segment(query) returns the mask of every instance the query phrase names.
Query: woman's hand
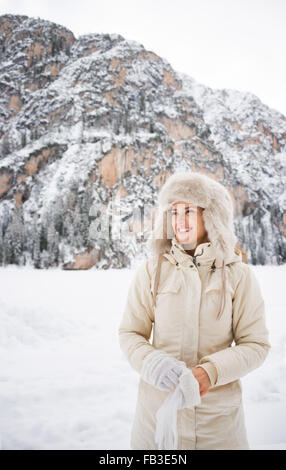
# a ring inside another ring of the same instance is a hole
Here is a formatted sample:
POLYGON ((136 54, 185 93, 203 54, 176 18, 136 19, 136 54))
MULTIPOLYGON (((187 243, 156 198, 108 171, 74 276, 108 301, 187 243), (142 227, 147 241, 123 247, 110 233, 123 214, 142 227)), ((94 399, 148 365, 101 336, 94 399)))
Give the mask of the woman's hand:
POLYGON ((192 373, 199 383, 200 392, 200 396, 201 396, 205 395, 208 391, 211 385, 211 383, 208 375, 206 371, 201 367, 197 367, 197 368, 192 369, 192 373))

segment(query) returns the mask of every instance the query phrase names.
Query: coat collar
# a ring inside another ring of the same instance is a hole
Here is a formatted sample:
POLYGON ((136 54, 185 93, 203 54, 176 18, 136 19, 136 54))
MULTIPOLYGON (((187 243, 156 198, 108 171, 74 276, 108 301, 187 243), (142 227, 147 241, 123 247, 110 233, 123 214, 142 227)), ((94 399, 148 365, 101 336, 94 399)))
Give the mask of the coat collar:
MULTIPOLYGON (((199 263, 199 266, 214 266, 218 268, 222 267, 222 260, 217 260, 215 254, 215 250, 214 250, 211 242, 206 242, 199 244, 196 248, 193 256, 187 253, 182 245, 173 237, 171 241, 171 247, 169 252, 166 256, 169 260, 175 264, 176 262, 183 266, 187 266, 195 263, 193 262, 199 263)), ((225 260, 225 265, 233 262, 242 261, 242 257, 241 254, 238 255, 234 253, 233 257, 231 259, 225 260)))
POLYGON ((242 262, 242 255, 240 251, 238 255, 234 252, 226 260, 224 256, 222 258, 216 259, 215 252, 212 242, 207 242, 199 244, 196 248, 193 256, 188 254, 174 236, 171 241, 171 247, 169 252, 163 254, 168 260, 178 268, 181 266, 194 266, 196 262, 196 266, 207 266, 209 271, 209 276, 217 268, 221 269, 222 279, 220 301, 218 308, 218 319, 221 317, 225 303, 226 285, 226 271, 225 267, 237 262, 242 262))

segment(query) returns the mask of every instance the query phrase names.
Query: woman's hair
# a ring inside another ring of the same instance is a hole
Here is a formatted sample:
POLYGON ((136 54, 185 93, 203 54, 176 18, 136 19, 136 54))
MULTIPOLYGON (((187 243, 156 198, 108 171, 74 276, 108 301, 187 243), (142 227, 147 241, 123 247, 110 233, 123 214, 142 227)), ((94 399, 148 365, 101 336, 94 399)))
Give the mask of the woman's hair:
POLYGON ((239 242, 237 242, 235 246, 235 253, 237 254, 241 253, 242 257, 242 262, 246 263, 247 265, 248 261, 248 258, 246 253, 243 249, 243 248, 240 247, 239 242))

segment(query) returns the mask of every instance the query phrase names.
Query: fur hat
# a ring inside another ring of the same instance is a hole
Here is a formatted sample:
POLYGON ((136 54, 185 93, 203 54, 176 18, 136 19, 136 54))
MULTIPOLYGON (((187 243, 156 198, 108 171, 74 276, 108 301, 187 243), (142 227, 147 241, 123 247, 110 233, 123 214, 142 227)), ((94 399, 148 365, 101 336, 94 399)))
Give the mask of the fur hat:
POLYGON ((179 201, 189 202, 204 209, 202 216, 209 239, 214 249, 218 261, 224 260, 226 261, 233 256, 238 240, 234 232, 233 223, 233 206, 230 194, 226 188, 220 183, 207 175, 191 171, 178 172, 169 177, 159 192, 158 199, 159 205, 153 231, 147 245, 150 251, 156 254, 168 252, 171 246, 171 240, 174 236, 174 232, 172 228, 170 211, 173 203, 179 201))

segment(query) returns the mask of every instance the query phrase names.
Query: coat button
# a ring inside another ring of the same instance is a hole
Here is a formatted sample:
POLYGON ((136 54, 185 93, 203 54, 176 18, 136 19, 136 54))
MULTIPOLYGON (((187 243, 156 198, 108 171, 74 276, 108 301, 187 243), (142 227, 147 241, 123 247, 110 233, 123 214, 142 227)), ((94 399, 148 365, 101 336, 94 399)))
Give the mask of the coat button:
POLYGON ((200 263, 197 263, 198 266, 200 266, 200 263))
POLYGON ((180 263, 176 262, 176 266, 178 266, 178 264, 180 263))
POLYGON ((193 265, 190 265, 191 268, 193 268, 193 265))

